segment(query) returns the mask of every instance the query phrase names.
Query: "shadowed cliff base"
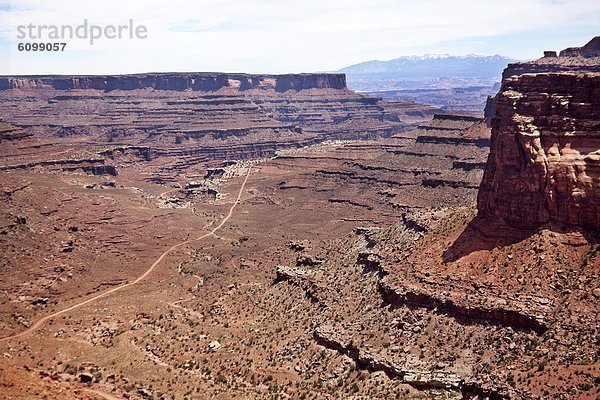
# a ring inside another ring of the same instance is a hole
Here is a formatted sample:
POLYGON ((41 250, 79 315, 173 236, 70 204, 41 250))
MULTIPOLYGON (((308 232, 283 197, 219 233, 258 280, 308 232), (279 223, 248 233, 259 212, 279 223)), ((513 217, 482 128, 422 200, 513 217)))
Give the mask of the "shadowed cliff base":
POLYGON ((471 254, 482 250, 489 251, 499 247, 506 247, 521 242, 530 237, 537 234, 543 230, 561 234, 576 233, 581 234, 590 243, 600 243, 600 238, 597 232, 576 226, 559 223, 540 224, 537 228, 523 229, 519 229, 507 224, 504 221, 480 216, 476 216, 467 225, 459 236, 443 253, 443 262, 453 262, 471 254))

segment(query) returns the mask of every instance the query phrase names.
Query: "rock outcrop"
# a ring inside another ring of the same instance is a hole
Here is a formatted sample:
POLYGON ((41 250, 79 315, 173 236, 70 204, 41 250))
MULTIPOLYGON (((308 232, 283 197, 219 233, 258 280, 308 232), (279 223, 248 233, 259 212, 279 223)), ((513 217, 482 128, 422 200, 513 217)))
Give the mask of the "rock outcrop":
POLYGON ((415 308, 426 308, 467 322, 473 321, 511 327, 516 330, 531 331, 542 335, 548 328, 545 321, 544 315, 551 311, 551 307, 536 304, 532 301, 520 302, 489 296, 485 299, 489 304, 484 306, 466 300, 447 292, 441 294, 436 291, 432 293, 428 292, 426 285, 406 285, 396 282, 392 282, 388 279, 383 279, 379 285, 379 290, 385 303, 397 307, 405 305, 415 308))
POLYGON ((0 165, 0 171, 29 170, 38 168, 50 171, 77 172, 82 172, 94 175, 107 175, 116 176, 118 172, 114 165, 105 165, 105 160, 100 158, 93 158, 95 159, 52 160, 10 165, 0 165))
POLYGON ((345 338, 330 326, 322 326, 314 329, 313 336, 315 342, 324 347, 334 350, 351 358, 358 368, 367 370, 371 372, 381 371, 391 378, 420 389, 444 389, 461 393, 463 399, 482 398, 498 400, 527 400, 532 398, 516 390, 507 385, 496 382, 487 382, 481 379, 465 379, 452 372, 429 370, 415 370, 408 365, 391 360, 381 354, 373 354, 367 350, 357 347, 352 341, 345 338))
POLYGON ((509 64, 502 74, 503 80, 512 76, 533 73, 540 73, 589 72, 600 72, 600 36, 597 36, 585 45, 581 47, 572 47, 560 51, 558 57, 556 51, 545 51, 543 57, 535 61, 509 64))
POLYGON ((560 52, 560 57, 600 57, 600 36, 596 36, 585 45, 581 47, 574 47, 565 49, 560 52))
POLYGON ((32 134, 27 132, 20 128, 7 123, 0 119, 0 141, 17 141, 23 139, 28 138, 32 136, 32 134))
MULTIPOLYGON (((526 65, 527 73, 514 75, 515 67, 507 68, 501 91, 498 96, 492 123, 492 137, 491 150, 478 197, 479 216, 503 219, 513 226, 521 228, 534 228, 542 224, 554 222, 586 226, 593 229, 600 229, 600 73, 594 72, 600 68, 600 59, 578 57, 578 70, 546 73, 546 64, 540 63, 540 73, 534 73, 538 64, 530 63, 526 65)), ((560 60, 568 57, 557 57, 557 64, 568 62, 560 60)))

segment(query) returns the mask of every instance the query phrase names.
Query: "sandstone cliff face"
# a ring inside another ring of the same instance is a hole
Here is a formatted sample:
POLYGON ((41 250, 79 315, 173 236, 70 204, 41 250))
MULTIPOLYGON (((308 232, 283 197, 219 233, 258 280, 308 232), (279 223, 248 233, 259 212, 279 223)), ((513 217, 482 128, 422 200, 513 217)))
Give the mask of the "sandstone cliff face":
POLYGON ((217 73, 169 73, 167 74, 147 74, 104 76, 6 76, 0 77, 0 90, 15 89, 51 89, 62 90, 75 89, 120 90, 130 90, 150 88, 157 90, 163 90, 182 91, 186 90, 201 91, 214 91, 225 88, 235 89, 240 91, 254 89, 270 89, 280 92, 291 90, 320 89, 346 89, 345 74, 297 74, 275 75, 260 75, 217 73))
POLYGON ((506 78, 498 97, 494 116, 492 120, 492 141, 490 153, 478 198, 478 210, 480 216, 503 219, 514 227, 533 228, 545 223, 556 222, 586 226, 593 229, 600 229, 600 73, 569 73, 528 74, 506 78))

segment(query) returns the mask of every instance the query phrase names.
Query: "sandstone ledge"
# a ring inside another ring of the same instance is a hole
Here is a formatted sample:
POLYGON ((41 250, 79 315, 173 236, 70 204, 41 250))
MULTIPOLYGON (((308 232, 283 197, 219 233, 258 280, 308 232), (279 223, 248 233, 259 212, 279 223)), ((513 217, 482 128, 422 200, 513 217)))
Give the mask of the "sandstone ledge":
POLYGON ((479 378, 464 378, 453 372, 429 370, 415 370, 406 365, 390 360, 386 357, 377 355, 360 348, 352 343, 351 339, 345 337, 330 326, 320 326, 313 331, 313 338, 317 344, 336 351, 349 357, 354 361, 358 368, 367 370, 371 372, 382 371, 390 378, 395 379, 419 389, 442 389, 460 392, 463 398, 485 398, 499 400, 527 400, 531 398, 508 386, 479 378))
POLYGON ((468 323, 488 323, 496 325, 508 326, 516 330, 531 331, 541 334, 548 330, 546 316, 551 310, 551 306, 536 304, 532 301, 525 301, 521 303, 488 295, 483 296, 491 305, 480 305, 473 301, 450 292, 440 293, 434 293, 421 286, 404 284, 384 278, 379 282, 379 290, 385 302, 396 307, 404 306, 430 309, 440 313, 445 314, 468 323))

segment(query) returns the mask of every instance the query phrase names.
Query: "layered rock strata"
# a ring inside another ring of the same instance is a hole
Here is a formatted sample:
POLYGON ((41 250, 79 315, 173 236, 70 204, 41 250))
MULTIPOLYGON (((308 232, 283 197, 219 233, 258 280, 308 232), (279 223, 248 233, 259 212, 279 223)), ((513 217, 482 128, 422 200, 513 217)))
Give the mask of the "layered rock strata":
POLYGON ((197 91, 214 91, 225 88, 230 88, 242 91, 253 89, 273 89, 279 92, 290 90, 319 89, 342 89, 346 88, 345 74, 314 74, 256 75, 237 73, 154 73, 149 74, 112 75, 102 76, 0 76, 0 90, 13 89, 54 89, 58 90, 91 89, 110 91, 117 90, 153 89, 159 90, 178 91, 190 90, 197 91))
MULTIPOLYGON (((21 134, 35 137, 49 153, 62 153, 60 160, 65 159, 63 145, 76 142, 67 158, 84 160, 107 154, 119 154, 124 147, 147 147, 143 160, 162 158, 160 175, 168 174, 170 170, 225 160, 270 157, 280 150, 297 148, 333 139, 360 139, 390 137, 430 118, 437 109, 410 102, 387 102, 353 93, 346 88, 344 74, 255 75, 211 73, 174 73, 112 76, 78 76, 0 77, 0 114, 8 122, 20 128, 21 134)), ((11 157, 2 162, 5 166, 20 166, 49 160, 28 145, 20 145, 8 152, 11 157)), ((20 137, 8 131, 1 136, 14 142, 20 137)), ((122 159, 106 161, 117 167, 122 159)))
MULTIPOLYGON (((600 73, 594 72, 600 68, 600 58, 575 57, 579 60, 578 71, 556 72, 547 73, 543 63, 528 63, 526 74, 513 75, 515 67, 507 69, 502 89, 497 98, 492 123, 492 139, 491 150, 478 199, 479 214, 484 217, 499 218, 516 227, 533 228, 545 223, 561 223, 584 226, 594 229, 600 228, 600 73)), ((572 57, 557 57, 557 63, 567 63, 572 57)))

